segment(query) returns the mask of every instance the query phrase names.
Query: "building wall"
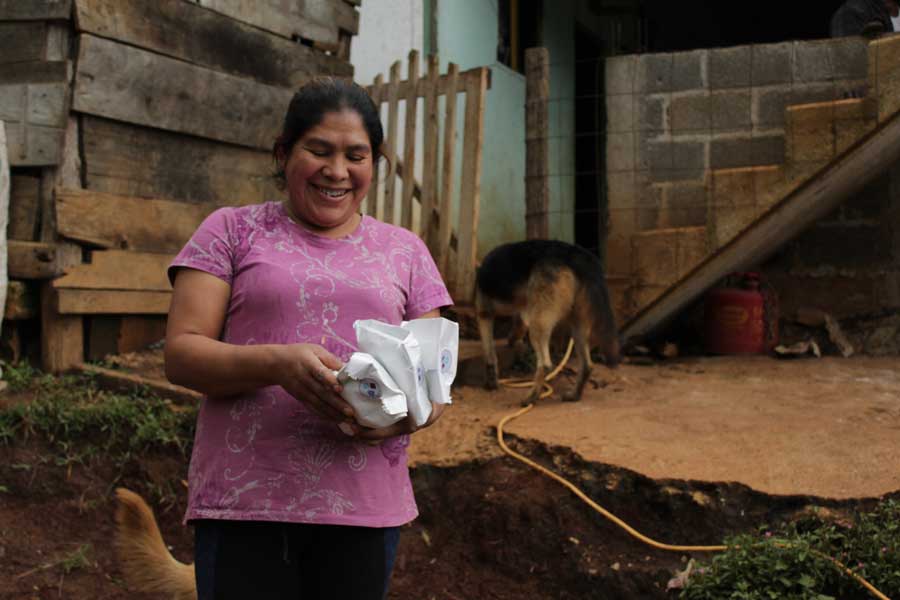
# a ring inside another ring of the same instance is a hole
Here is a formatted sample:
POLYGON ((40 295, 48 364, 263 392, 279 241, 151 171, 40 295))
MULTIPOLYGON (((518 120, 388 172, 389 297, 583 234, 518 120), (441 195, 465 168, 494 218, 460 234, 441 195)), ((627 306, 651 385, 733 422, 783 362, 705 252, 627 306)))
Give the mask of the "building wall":
POLYGON ((785 109, 787 105, 833 100, 865 88, 867 72, 866 44, 858 38, 746 46, 673 53, 618 56, 607 59, 607 165, 611 228, 607 251, 609 273, 627 277, 631 271, 632 234, 642 231, 675 227, 705 226, 707 213, 706 177, 711 170, 782 164, 785 160, 785 109))
POLYGON ((425 3, 420 0, 378 0, 362 3, 360 10, 360 23, 359 34, 353 38, 351 46, 351 62, 354 66, 354 80, 363 85, 371 84, 376 75, 381 74, 387 77, 390 66, 395 60, 405 60, 410 50, 417 49, 424 55, 424 43, 425 3))
MULTIPOLYGON (((479 0, 438 0, 437 5, 437 46, 443 70, 449 62, 455 62, 463 70, 486 65, 491 68, 491 86, 486 99, 479 227, 478 232, 478 258, 482 257, 492 248, 503 243, 525 238, 524 168, 525 164, 524 125, 525 77, 497 62, 498 20, 496 3, 479 0)), ((459 136, 463 132, 461 113, 456 127, 459 136)), ((461 165, 461 157, 457 156, 456 165, 461 165)))
MULTIPOLYGON (((632 316, 792 191, 816 177, 822 168, 900 110, 900 37, 889 36, 870 43, 858 38, 786 43, 607 59, 608 181, 612 228, 608 251, 609 270, 624 281, 618 315, 632 316)), ((828 337, 820 326, 798 330, 798 323, 809 323, 809 314, 824 312, 839 320, 858 351, 868 354, 900 353, 900 166, 896 165, 804 231, 764 263, 752 267, 761 271, 777 292, 785 342, 816 337, 828 348, 828 337)))
POLYGON ((543 30, 542 34, 544 46, 548 48, 551 66, 550 79, 549 135, 550 213, 550 237, 574 243, 575 199, 575 56, 575 27, 576 5, 575 1, 557 2, 546 0, 544 4, 543 30))

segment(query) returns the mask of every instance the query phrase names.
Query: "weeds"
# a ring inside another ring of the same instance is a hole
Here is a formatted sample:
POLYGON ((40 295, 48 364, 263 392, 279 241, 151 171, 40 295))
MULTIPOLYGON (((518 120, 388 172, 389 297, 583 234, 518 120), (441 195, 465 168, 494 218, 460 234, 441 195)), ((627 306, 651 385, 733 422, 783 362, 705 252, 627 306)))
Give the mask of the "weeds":
POLYGON ((890 597, 900 597, 900 501, 885 500, 871 512, 858 514, 851 522, 836 522, 824 519, 818 514, 784 525, 774 532, 762 527, 758 535, 740 535, 725 541, 732 548, 713 558, 712 562, 698 567, 680 596, 684 600, 707 600, 727 598, 737 600, 762 600, 777 599, 792 600, 867 599, 871 596, 859 583, 840 570, 827 557, 837 560, 890 597))
POLYGON ((32 392, 33 400, 0 410, 0 443, 11 444, 19 437, 38 436, 49 441, 55 450, 52 461, 59 466, 69 466, 76 463, 87 464, 92 458, 102 455, 120 466, 152 449, 174 449, 187 456, 193 435, 196 410, 175 411, 169 402, 139 390, 130 395, 110 393, 99 389, 91 377, 84 375, 55 377, 43 374, 25 365, 4 365, 4 376, 14 390, 32 392))
POLYGON ((60 567, 63 575, 67 575, 77 570, 90 568, 93 564, 90 558, 90 555, 93 549, 91 544, 82 544, 76 549, 61 558, 45 563, 18 575, 12 579, 17 580, 22 579, 39 572, 60 567))
POLYGON ((90 554, 92 550, 91 544, 82 544, 75 550, 61 559, 59 564, 65 574, 71 573, 72 571, 89 568, 92 563, 90 559, 90 554))

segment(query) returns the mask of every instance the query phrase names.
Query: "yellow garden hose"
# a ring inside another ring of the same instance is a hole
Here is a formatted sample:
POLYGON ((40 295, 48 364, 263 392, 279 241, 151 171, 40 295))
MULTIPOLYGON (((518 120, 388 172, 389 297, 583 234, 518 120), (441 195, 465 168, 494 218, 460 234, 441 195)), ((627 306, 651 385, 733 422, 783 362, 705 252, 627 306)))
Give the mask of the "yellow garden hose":
MULTIPOLYGON (((665 544, 652 539, 642 534, 588 497, 585 493, 568 480, 528 458, 510 449, 504 441, 504 426, 509 422, 525 414, 533 408, 534 404, 530 404, 502 418, 497 427, 497 441, 503 451, 507 454, 562 484, 595 510, 634 537, 644 543, 660 550, 680 552, 716 552, 728 550, 729 546, 721 545, 695 546, 665 544)), ((816 555, 829 561, 840 570, 855 580, 879 600, 891 600, 888 597, 859 575, 837 560, 815 550, 810 551, 816 555)), ((570 357, 574 342, 570 339, 567 351, 561 362, 546 378, 544 384, 545 388, 540 397, 542 399, 552 394, 554 390, 547 382, 553 379, 564 367, 570 357)), ((508 387, 531 387, 531 380, 503 379, 498 382, 508 387)), ((787 547, 789 544, 777 544, 781 547, 787 547)))

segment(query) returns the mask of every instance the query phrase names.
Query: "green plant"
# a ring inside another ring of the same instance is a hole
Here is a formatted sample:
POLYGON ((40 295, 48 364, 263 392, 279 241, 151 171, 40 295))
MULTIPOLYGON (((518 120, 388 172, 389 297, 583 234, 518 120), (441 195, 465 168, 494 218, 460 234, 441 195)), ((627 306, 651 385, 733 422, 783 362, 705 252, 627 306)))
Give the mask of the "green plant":
POLYGON ((9 385, 11 391, 16 392, 21 391, 28 388, 32 381, 40 372, 33 367, 26 361, 21 361, 16 363, 12 363, 0 362, 0 367, 2 367, 2 377, 9 385))
POLYGON ((795 600, 862 599, 871 597, 860 583, 842 571, 829 557, 840 562, 890 597, 900 597, 900 502, 887 499, 870 512, 857 514, 852 522, 843 523, 823 519, 818 513, 782 526, 775 532, 763 527, 757 535, 739 535, 726 540, 729 550, 715 556, 709 564, 700 564, 679 597, 685 600, 765 600, 774 599, 795 600))
POLYGON ((59 563, 64 573, 68 574, 75 570, 87 568, 91 566, 91 561, 89 556, 92 549, 91 544, 82 544, 76 549, 61 559, 59 563))
POLYGON ((174 409, 171 403, 139 389, 130 395, 107 392, 99 389, 91 377, 83 375, 55 377, 24 369, 10 370, 6 374, 17 373, 16 385, 33 393, 33 400, 0 410, 0 442, 10 444, 21 436, 39 436, 51 443, 56 452, 52 461, 61 466, 87 462, 93 457, 102 454, 121 464, 152 449, 175 449, 186 455, 192 442, 196 409, 174 409))

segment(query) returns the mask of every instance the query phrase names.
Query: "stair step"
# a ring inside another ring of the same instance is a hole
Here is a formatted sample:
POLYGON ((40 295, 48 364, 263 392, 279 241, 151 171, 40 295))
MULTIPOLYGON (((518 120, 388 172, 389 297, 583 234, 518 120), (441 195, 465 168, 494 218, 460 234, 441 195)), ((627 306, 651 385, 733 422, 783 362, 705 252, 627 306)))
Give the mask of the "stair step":
POLYGON ((870 98, 863 98, 795 105, 786 108, 786 122, 785 137, 787 162, 795 171, 806 172, 824 164, 845 150, 874 128, 877 123, 877 102, 870 98))

